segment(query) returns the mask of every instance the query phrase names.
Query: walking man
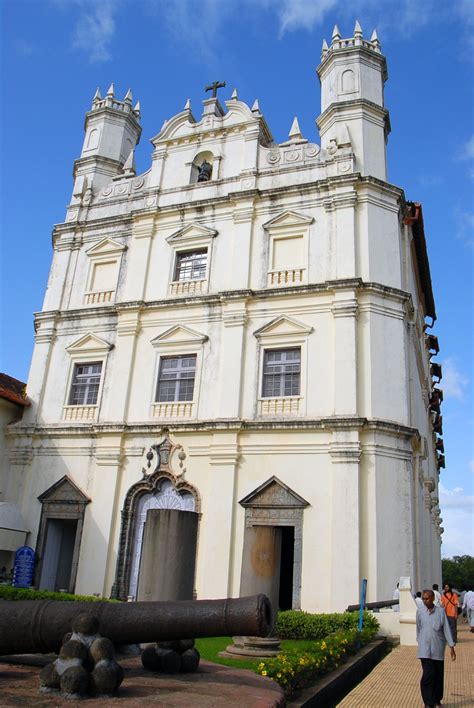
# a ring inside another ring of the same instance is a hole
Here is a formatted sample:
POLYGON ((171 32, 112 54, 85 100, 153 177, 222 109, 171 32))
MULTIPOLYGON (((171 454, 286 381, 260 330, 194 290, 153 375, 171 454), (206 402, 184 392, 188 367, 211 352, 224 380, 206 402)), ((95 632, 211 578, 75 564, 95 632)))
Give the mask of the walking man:
POLYGON ((453 639, 444 608, 436 607, 434 603, 435 598, 433 590, 425 589, 422 594, 423 607, 416 610, 416 631, 418 646, 417 657, 421 660, 422 668, 422 675, 420 683, 421 694, 426 708, 440 707, 444 688, 444 656, 446 642, 449 646, 452 661, 456 659, 453 639))

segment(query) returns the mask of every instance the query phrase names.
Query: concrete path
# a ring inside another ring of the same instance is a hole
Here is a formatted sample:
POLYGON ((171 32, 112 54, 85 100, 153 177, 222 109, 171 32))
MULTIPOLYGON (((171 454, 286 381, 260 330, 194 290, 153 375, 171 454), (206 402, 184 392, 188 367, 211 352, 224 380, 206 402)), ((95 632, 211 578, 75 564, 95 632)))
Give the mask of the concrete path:
MULTIPOLYGON (((416 647, 404 647, 398 646, 342 701, 337 706, 341 708, 418 708, 423 706, 419 686, 421 671, 420 663, 416 656, 416 647)), ((443 703, 444 708, 474 707, 474 634, 470 633, 467 625, 461 619, 458 623, 458 643, 456 647, 457 660, 452 662, 447 651, 445 663, 445 685, 443 703)))

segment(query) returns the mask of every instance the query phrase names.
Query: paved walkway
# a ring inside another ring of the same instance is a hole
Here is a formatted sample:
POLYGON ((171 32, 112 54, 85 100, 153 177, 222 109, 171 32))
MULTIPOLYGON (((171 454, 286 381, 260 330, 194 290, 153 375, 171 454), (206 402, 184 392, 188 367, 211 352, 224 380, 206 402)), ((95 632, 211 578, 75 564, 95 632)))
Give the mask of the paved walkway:
MULTIPOLYGON (((420 663, 416 658, 416 647, 398 646, 341 702, 338 708, 418 708, 423 706, 420 693, 419 684, 421 674, 420 663)), ((467 625, 460 620, 458 624, 458 643, 456 647, 457 660, 452 663, 447 649, 445 665, 445 685, 443 703, 444 708, 474 707, 474 634, 470 633, 467 625)))

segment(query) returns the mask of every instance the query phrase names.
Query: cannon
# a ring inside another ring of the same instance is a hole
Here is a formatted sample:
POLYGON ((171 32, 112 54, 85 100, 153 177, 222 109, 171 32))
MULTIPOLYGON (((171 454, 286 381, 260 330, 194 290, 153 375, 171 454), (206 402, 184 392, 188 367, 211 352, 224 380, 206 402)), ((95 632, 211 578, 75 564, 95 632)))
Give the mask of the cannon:
POLYGON ((271 605, 267 597, 263 594, 236 599, 203 600, 193 601, 117 603, 113 602, 25 601, 0 601, 0 655, 57 652, 61 646, 64 635, 71 631, 72 622, 77 615, 85 613, 98 618, 101 634, 117 644, 130 644, 163 641, 174 639, 240 635, 267 636, 271 629, 271 605))
MULTIPOLYGON (((393 599, 391 600, 380 601, 368 603, 364 604, 364 609, 369 610, 378 610, 378 609, 400 604, 398 599, 393 599)), ((346 610, 346 612, 354 612, 360 610, 360 604, 356 604, 354 605, 349 605, 346 610)))

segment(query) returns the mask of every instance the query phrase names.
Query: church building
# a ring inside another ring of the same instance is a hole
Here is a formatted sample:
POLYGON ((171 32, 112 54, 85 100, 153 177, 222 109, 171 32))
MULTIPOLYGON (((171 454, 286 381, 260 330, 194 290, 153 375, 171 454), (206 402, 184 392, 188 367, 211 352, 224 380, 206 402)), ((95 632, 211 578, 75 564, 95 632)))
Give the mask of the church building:
POLYGON ((112 85, 103 98, 98 90, 85 117, 85 137, 64 222, 54 226, 52 263, 43 309, 35 315, 35 345, 27 389, 30 407, 5 433, 8 455, 3 500, 17 505, 37 554, 36 587, 127 599, 204 599, 267 593, 276 607, 320 612, 341 611, 358 600, 361 578, 368 579, 368 601, 390 599, 399 576, 410 576, 416 589, 441 581, 440 547, 442 530, 438 498, 439 468, 444 466, 441 414, 440 365, 430 359, 438 350, 437 338, 426 331, 436 319, 421 204, 408 201, 402 189, 387 181, 386 145, 390 131, 389 113, 383 102, 387 66, 376 31, 368 41, 357 22, 352 37, 343 40, 336 26, 329 47, 325 41, 317 73, 321 84, 320 145, 303 136, 295 117, 287 140, 276 144, 257 100, 251 107, 216 82, 196 114, 188 103, 153 136, 150 169, 137 175, 133 153, 141 137, 140 108, 129 92, 119 101, 112 85))

